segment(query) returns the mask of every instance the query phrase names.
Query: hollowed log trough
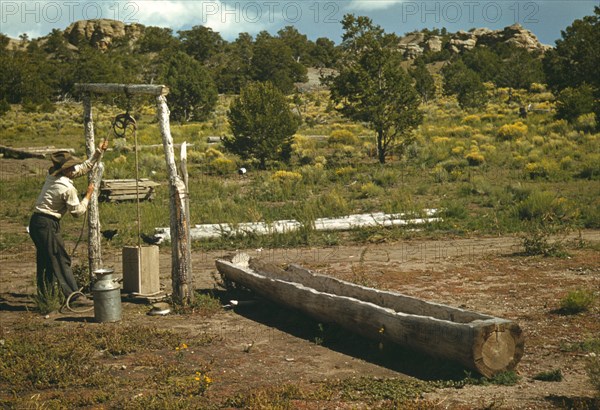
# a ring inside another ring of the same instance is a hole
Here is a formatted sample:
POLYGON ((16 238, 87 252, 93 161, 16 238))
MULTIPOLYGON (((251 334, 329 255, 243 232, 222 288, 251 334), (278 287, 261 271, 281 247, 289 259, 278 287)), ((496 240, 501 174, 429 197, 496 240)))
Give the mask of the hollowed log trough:
POLYGON ((514 369, 522 357, 524 349, 524 339, 519 325, 512 321, 431 302, 389 291, 383 291, 354 284, 314 272, 297 265, 290 265, 284 270, 272 264, 240 254, 233 257, 231 261, 220 259, 216 260, 217 269, 225 278, 251 290, 257 294, 276 303, 298 310, 318 320, 328 323, 335 323, 351 331, 371 339, 390 342, 440 358, 456 362, 487 377, 514 369))

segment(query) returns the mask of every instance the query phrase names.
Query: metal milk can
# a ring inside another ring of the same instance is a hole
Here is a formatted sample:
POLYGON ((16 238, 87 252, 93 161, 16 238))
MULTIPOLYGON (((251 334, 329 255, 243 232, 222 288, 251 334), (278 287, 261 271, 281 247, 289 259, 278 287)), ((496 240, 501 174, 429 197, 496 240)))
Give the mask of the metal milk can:
POLYGON ((114 278, 114 269, 99 269, 93 272, 97 278, 92 288, 94 307, 94 314, 96 322, 115 322, 121 320, 122 307, 121 306, 121 287, 118 278, 114 278))

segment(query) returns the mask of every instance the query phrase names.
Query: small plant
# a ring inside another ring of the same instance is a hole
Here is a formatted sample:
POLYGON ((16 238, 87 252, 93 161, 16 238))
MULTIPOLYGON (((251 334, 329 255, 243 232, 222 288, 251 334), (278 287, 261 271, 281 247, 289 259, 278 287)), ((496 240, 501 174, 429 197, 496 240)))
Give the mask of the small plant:
POLYGON ((561 301, 560 306, 560 310, 565 314, 575 314, 587 311, 593 303, 595 298, 593 292, 586 290, 575 290, 569 292, 561 301))
POLYGON ((466 378, 459 383, 465 385, 491 385, 489 384, 497 385, 510 386, 514 385, 519 381, 520 377, 513 371, 505 371, 497 374, 490 378, 482 377, 478 378, 472 377, 470 372, 466 372, 466 378))
POLYGON ((38 289, 38 294, 33 296, 33 301, 36 307, 40 314, 45 315, 52 312, 58 311, 64 303, 65 299, 57 283, 53 282, 54 283, 48 284, 41 289, 38 289))
POLYGON ((550 370, 552 371, 541 372, 539 373, 533 377, 534 380, 550 382, 559 382, 563 380, 563 375, 560 369, 550 370))

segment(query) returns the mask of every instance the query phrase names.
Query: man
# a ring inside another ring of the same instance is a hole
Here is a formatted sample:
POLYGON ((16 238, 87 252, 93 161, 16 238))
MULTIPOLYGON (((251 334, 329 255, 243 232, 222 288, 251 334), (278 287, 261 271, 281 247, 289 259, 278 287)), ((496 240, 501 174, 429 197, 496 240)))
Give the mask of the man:
MULTIPOLYGON (((108 146, 108 141, 104 140, 90 159, 83 161, 73 156, 67 151, 57 151, 50 156, 54 166, 49 168, 48 174, 41 192, 36 202, 34 212, 30 220, 29 233, 36 247, 37 277, 37 284, 38 294, 43 294, 53 288, 53 284, 57 281, 62 292, 66 297, 79 290, 71 268, 71 259, 65 248, 64 242, 60 233, 60 220, 68 212, 75 217, 82 215, 87 211, 88 204, 94 189, 94 184, 90 183, 84 198, 80 201, 72 179, 87 174, 99 160, 108 146)), ((87 301, 83 297, 79 300, 85 305, 87 301)))

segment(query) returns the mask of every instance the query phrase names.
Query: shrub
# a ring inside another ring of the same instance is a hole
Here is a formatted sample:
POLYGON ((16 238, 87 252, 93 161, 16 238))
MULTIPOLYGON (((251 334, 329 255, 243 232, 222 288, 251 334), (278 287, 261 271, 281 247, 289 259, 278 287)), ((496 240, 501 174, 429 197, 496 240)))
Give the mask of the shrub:
POLYGON ((563 375, 560 369, 544 372, 539 373, 532 378, 535 380, 551 382, 559 382, 563 380, 563 375))
POLYGON ((384 187, 390 187, 394 185, 398 181, 399 177, 398 173, 394 170, 390 169, 383 169, 375 173, 373 177, 373 181, 379 186, 384 187))
POLYGON ((463 122, 469 124, 475 124, 480 122, 481 121, 481 117, 479 115, 475 114, 465 116, 462 120, 463 122))
POLYGON ((499 128, 497 136, 501 140, 514 140, 525 137, 528 131, 528 126, 520 121, 512 124, 506 124, 499 128))
POLYGON ((11 105, 5 100, 7 99, 4 99, 0 100, 0 117, 1 117, 11 110, 11 105))
POLYGON ((209 164, 209 169, 213 172, 219 175, 226 175, 235 172, 236 168, 236 163, 232 160, 223 156, 213 159, 209 164))
POLYGON ((517 205, 517 211, 518 215, 521 220, 536 221, 546 224, 554 224, 559 223, 564 219, 568 218, 571 212, 568 202, 562 197, 557 197, 554 193, 547 191, 533 191, 521 202, 517 205))
POLYGON ((574 124, 574 128, 578 131, 587 132, 592 133, 597 127, 596 114, 592 112, 592 113, 583 114, 576 118, 574 124))
POLYGON ((578 178, 594 180, 600 178, 600 154, 590 154, 584 158, 580 171, 576 174, 578 178))
POLYGON ((531 179, 543 178, 548 179, 555 179, 559 174, 560 169, 558 164, 553 160, 549 160, 544 158, 539 162, 532 162, 528 163, 525 167, 525 171, 528 177, 531 179))
POLYGON ((478 151, 480 150, 471 150, 465 157, 465 158, 470 166, 477 166, 482 164, 485 162, 485 158, 482 153, 478 151))
POLYGON ((368 182, 368 183, 361 185, 358 197, 361 198, 375 198, 384 194, 384 189, 377 185, 372 182, 368 182))
POLYGON ((562 242, 556 239, 552 244, 549 240, 551 235, 568 231, 571 219, 575 214, 571 207, 564 198, 555 196, 555 194, 548 192, 533 191, 529 196, 518 204, 516 211, 519 218, 524 223, 525 233, 522 238, 525 254, 530 255, 559 256, 557 257, 567 256, 564 251, 562 242))
POLYGON ((436 145, 443 144, 447 143, 451 141, 450 138, 446 137, 433 137, 431 141, 432 141, 432 143, 436 145))
POLYGON ((340 192, 335 189, 323 194, 317 201, 317 205, 320 213, 325 216, 345 215, 350 212, 350 208, 348 202, 340 192))
POLYGON ((339 144, 342 145, 357 145, 359 142, 359 138, 350 131, 343 129, 339 129, 341 130, 336 130, 332 131, 327 141, 331 145, 339 144))
POLYGON ((593 292, 586 290, 575 290, 569 292, 561 301, 560 305, 560 309, 563 313, 568 314, 575 314, 583 312, 588 310, 593 303, 595 298, 593 292))
POLYGON ((546 86, 545 84, 537 83, 531 83, 529 87, 529 91, 533 93, 543 93, 547 91, 546 86))
POLYGON ((347 179, 352 177, 357 173, 356 169, 350 166, 346 166, 346 167, 339 168, 335 170, 335 175, 340 178, 343 179, 347 179))
POLYGON ((272 179, 281 183, 291 183, 293 184, 298 182, 302 180, 302 174, 295 172, 280 170, 281 171, 277 171, 272 175, 272 179))
POLYGON ((564 119, 570 122, 574 122, 581 115, 593 112, 594 108, 594 89, 589 85, 585 83, 575 88, 568 87, 562 90, 557 97, 556 106, 556 117, 560 119, 564 119))

